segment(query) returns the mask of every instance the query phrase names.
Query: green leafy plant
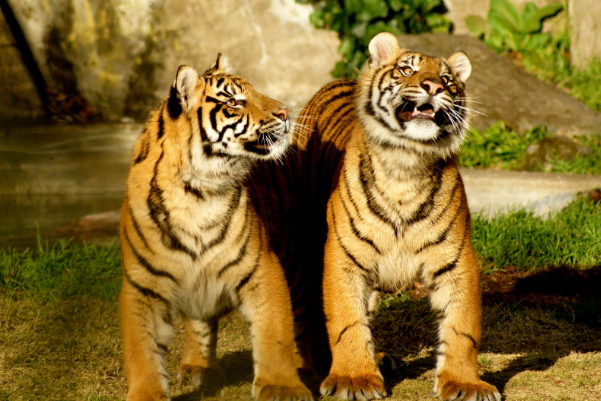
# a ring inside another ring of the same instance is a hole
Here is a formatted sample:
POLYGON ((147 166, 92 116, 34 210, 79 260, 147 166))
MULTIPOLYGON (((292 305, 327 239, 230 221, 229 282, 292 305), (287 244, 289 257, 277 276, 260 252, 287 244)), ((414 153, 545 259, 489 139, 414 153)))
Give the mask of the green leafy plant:
POLYGON ((337 78, 356 78, 362 66, 369 59, 368 46, 371 39, 380 32, 389 32, 395 35, 406 33, 449 32, 451 25, 449 21, 443 16, 447 11, 442 0, 323 0, 319 1, 303 0, 296 1, 303 4, 312 3, 315 8, 309 19, 315 27, 337 31, 341 42, 338 50, 343 59, 335 65, 332 75, 337 78))
POLYGON ((466 18, 466 25, 475 36, 483 39, 486 44, 498 52, 509 51, 519 51, 539 48, 548 43, 550 35, 542 32, 542 24, 545 19, 555 16, 565 7, 559 3, 550 4, 540 9, 532 2, 526 3, 523 13, 519 12, 516 5, 507 0, 491 0, 487 21, 479 16, 470 16, 466 18))

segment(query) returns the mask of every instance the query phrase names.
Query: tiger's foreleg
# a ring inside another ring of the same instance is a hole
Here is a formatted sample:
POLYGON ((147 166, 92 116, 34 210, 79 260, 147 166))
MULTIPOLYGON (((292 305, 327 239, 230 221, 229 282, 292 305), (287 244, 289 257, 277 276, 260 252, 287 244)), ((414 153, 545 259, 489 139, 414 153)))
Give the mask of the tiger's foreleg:
POLYGON ((225 378, 224 373, 219 367, 217 361, 216 353, 218 326, 218 317, 208 321, 192 320, 186 320, 185 326, 184 349, 181 362, 179 369, 180 375, 184 372, 188 373, 194 386, 223 384, 225 378))
POLYGON ((501 397, 496 387, 481 380, 478 373, 477 355, 481 336, 481 294, 478 263, 475 252, 470 244, 464 247, 454 263, 426 271, 424 277, 431 290, 430 299, 439 321, 439 344, 434 388, 433 392, 443 400, 471 400, 500 401, 501 397))
POLYGON ((323 293, 327 328, 332 358, 332 363, 329 374, 322 383, 320 389, 322 395, 332 395, 338 398, 350 400, 367 400, 383 398, 386 394, 383 379, 375 360, 375 354, 369 322, 369 302, 373 292, 364 275, 368 274, 355 263, 336 238, 329 234, 325 247, 323 293))
POLYGON ((173 334, 171 319, 171 312, 167 300, 163 298, 157 293, 135 285, 128 279, 124 279, 119 298, 119 308, 120 326, 124 358, 124 368, 128 385, 127 401, 169 400, 169 380, 165 365, 164 358, 167 351, 167 346, 173 334))
POLYGON ((268 252, 263 252, 254 270, 238 284, 237 292, 240 300, 240 310, 250 323, 251 339, 252 343, 255 374, 252 390, 253 397, 260 401, 313 401, 312 394, 301 381, 297 371, 298 359, 295 355, 296 349, 294 338, 294 327, 291 302, 287 283, 281 266, 275 254, 268 252))

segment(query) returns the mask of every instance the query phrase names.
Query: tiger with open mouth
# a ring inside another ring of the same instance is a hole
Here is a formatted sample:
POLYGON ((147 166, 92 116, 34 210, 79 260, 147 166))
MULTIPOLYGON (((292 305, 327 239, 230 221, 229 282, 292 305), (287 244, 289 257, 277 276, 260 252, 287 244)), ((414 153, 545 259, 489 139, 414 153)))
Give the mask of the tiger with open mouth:
POLYGON ((446 59, 431 57, 401 48, 393 35, 381 32, 369 43, 370 59, 369 66, 356 81, 336 81, 322 88, 304 108, 298 120, 297 147, 303 149, 298 158, 314 212, 312 223, 316 248, 323 251, 323 300, 332 361, 329 373, 321 385, 322 394, 350 400, 382 399, 386 393, 382 376, 379 370, 370 325, 370 311, 374 309, 377 291, 398 291, 420 279, 429 289, 431 304, 438 317, 439 335, 434 394, 445 400, 476 400, 501 401, 497 388, 479 379, 477 357, 481 334, 481 300, 478 262, 470 238, 470 219, 465 192, 455 157, 468 132, 471 108, 464 85, 471 73, 471 62, 463 52, 457 52, 446 59))

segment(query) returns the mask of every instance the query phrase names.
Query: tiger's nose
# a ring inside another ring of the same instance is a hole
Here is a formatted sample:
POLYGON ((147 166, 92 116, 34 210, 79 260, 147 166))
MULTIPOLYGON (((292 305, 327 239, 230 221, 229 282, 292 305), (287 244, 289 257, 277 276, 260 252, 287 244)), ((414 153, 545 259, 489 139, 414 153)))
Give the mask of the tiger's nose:
POLYGON ((421 86, 431 95, 435 95, 442 92, 444 89, 443 85, 441 83, 430 80, 427 79, 422 82, 421 86))
POLYGON ((276 117, 280 118, 282 121, 286 121, 288 118, 288 112, 287 108, 281 108, 276 114, 275 112, 276 117))

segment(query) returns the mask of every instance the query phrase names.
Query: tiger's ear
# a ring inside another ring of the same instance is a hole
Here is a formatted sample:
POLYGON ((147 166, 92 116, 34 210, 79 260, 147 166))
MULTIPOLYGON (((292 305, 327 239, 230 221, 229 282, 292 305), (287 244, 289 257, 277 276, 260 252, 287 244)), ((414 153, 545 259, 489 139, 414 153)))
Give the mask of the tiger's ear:
POLYGON ((450 56, 447 62, 449 66, 457 76, 462 83, 465 83, 470 76, 472 71, 472 66, 469 57, 463 52, 459 51, 450 56))
POLYGON ((169 103, 169 110, 172 118, 177 118, 182 111, 185 112, 189 111, 196 103, 198 99, 194 95, 200 80, 197 72, 191 66, 183 65, 179 67, 179 68, 173 85, 169 103), (178 105, 180 109, 178 111, 178 105))
POLYGON ((218 70, 226 73, 231 74, 231 67, 230 67, 228 58, 220 53, 219 53, 216 61, 212 67, 212 69, 218 70))
POLYGON ((396 51, 400 49, 398 42, 395 36, 387 32, 382 32, 375 36, 369 43, 369 50, 371 58, 369 62, 369 67, 375 67, 387 62, 395 55, 396 51))

